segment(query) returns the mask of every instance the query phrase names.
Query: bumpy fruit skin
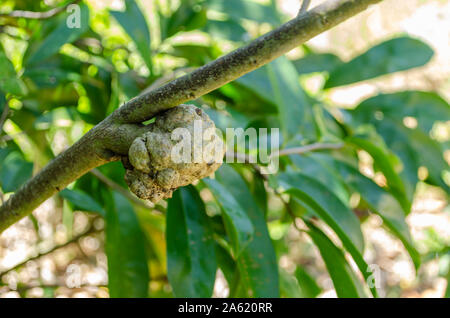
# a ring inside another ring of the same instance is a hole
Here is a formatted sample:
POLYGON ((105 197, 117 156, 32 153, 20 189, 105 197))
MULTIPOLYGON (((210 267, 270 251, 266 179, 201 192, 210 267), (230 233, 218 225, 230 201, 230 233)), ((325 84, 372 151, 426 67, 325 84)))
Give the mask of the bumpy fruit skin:
POLYGON ((131 191, 139 198, 149 200, 155 203, 163 199, 171 197, 174 190, 179 187, 187 185, 210 175, 221 166, 225 150, 224 144, 220 136, 216 134, 214 123, 204 111, 194 105, 180 105, 157 116, 155 122, 150 126, 149 131, 134 140, 129 150, 127 168, 125 179, 131 191), (189 145, 180 150, 181 142, 189 142, 182 145, 189 145), (182 161, 177 154, 185 155, 182 161), (183 136, 178 135, 181 131, 177 128, 182 128, 183 136))

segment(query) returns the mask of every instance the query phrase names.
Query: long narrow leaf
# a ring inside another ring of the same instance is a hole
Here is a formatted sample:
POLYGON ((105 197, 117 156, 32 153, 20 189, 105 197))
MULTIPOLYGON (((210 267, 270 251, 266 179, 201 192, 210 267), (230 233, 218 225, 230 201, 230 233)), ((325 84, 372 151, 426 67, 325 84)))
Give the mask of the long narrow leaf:
POLYGON ((280 297, 279 287, 278 268, 274 249, 269 235, 263 211, 259 207, 255 201, 247 185, 240 175, 229 165, 223 165, 216 173, 216 178, 219 183, 230 192, 240 206, 244 209, 251 221, 255 230, 253 238, 246 248, 242 251, 237 260, 241 281, 244 286, 246 296, 257 297, 280 297))
POLYGON ((138 297, 143 298, 148 296, 149 282, 149 272, 145 250, 145 237, 140 227, 139 223, 132 206, 121 194, 114 192, 112 193, 108 192, 105 199, 107 203, 106 220, 106 245, 105 247, 108 260, 108 284, 110 296, 114 298, 131 297, 138 297))
POLYGON ((204 204, 194 186, 187 186, 176 191, 173 196, 169 201, 167 213, 167 227, 166 232, 168 277, 174 293, 175 297, 211 297, 213 290, 217 265, 215 253, 215 246, 209 224, 204 205, 204 204))

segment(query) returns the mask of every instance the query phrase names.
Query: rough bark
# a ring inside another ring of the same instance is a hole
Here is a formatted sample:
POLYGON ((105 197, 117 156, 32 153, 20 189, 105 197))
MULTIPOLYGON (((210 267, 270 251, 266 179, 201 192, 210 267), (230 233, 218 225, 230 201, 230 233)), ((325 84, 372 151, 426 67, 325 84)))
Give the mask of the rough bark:
POLYGON ((377 3, 383 0, 329 0, 246 45, 200 68, 157 89, 132 99, 91 130, 76 143, 49 163, 43 170, 25 184, 0 207, 0 233, 11 225, 29 214, 43 202, 90 170, 111 161, 119 159, 121 155, 126 155, 131 142, 147 129, 141 123, 153 117, 158 113, 208 93, 243 75, 264 65, 317 35, 331 28, 366 9, 369 5, 377 3))

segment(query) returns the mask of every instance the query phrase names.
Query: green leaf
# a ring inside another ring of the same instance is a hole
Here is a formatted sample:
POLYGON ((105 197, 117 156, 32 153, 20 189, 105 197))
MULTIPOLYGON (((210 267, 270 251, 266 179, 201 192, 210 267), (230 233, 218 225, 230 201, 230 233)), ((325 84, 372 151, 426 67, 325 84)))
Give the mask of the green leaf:
POLYGON ((388 152, 388 150, 374 143, 370 140, 363 138, 363 136, 357 136, 353 137, 346 138, 347 142, 359 148, 364 150, 371 155, 374 160, 375 167, 379 168, 386 178, 386 180, 391 192, 399 201, 405 213, 409 213, 411 207, 411 203, 406 194, 405 186, 395 168, 396 162, 393 161, 392 154, 388 152))
POLYGON ((140 227, 139 223, 132 206, 121 194, 114 192, 108 192, 104 194, 107 203, 106 212, 106 239, 105 248, 108 260, 108 285, 111 298, 126 298, 130 297, 139 298, 143 298, 148 296, 149 283, 149 272, 145 250, 145 237, 140 227))
POLYGON ((340 237, 344 244, 348 244, 354 247, 361 254, 364 249, 364 239, 361 231, 359 222, 355 214, 325 185, 311 177, 299 172, 291 173, 281 173, 278 178, 279 183, 285 190, 305 203, 313 209, 336 233, 340 237))
POLYGON ((305 298, 314 298, 318 296, 320 294, 322 290, 319 286, 315 280, 306 270, 299 266, 296 269, 295 273, 295 277, 296 277, 301 290, 302 297, 305 298))
POLYGON ((56 107, 40 116, 38 116, 33 124, 33 128, 37 130, 45 130, 50 128, 59 127, 72 127, 74 122, 80 119, 80 117, 74 107, 56 107))
POLYGON ((4 94, 9 93, 15 95, 23 95, 25 92, 25 86, 22 82, 17 76, 13 65, 6 55, 3 48, 1 44, 0 45, 0 89, 4 94))
POLYGON ((292 275, 285 271, 284 269, 280 268, 280 290, 282 297, 291 298, 301 298, 302 296, 302 292, 298 282, 295 276, 292 275))
POLYGON ((150 44, 150 34, 145 16, 142 13, 140 9, 135 0, 130 0, 126 1, 125 0, 126 8, 124 12, 115 11, 111 11, 111 15, 116 19, 130 37, 135 44, 144 61, 149 68, 150 72, 152 69, 152 64, 150 44))
POLYGON ((199 29, 204 27, 207 21, 206 9, 201 6, 197 1, 193 0, 184 0, 180 5, 175 12, 172 13, 168 18, 161 14, 160 16, 161 36, 163 40, 171 37, 179 32, 183 31, 186 32, 199 29))
POLYGON ((339 161, 335 161, 335 167, 346 184, 355 191, 360 193, 361 197, 369 206, 372 211, 376 213, 382 218, 385 225, 401 240, 411 257, 417 270, 420 265, 420 256, 413 243, 408 226, 405 219, 405 215, 400 205, 391 194, 379 186, 374 182, 360 173, 358 169, 346 163, 339 161))
POLYGON ((325 234, 316 227, 309 223, 308 224, 310 229, 308 233, 314 243, 318 248, 332 280, 338 297, 343 298, 363 298, 367 297, 364 291, 364 287, 350 267, 346 260, 343 251, 336 247, 333 243, 325 234))
POLYGON ((267 65, 268 72, 275 100, 278 107, 282 131, 287 138, 291 137, 298 133, 301 127, 308 122, 311 124, 311 118, 308 99, 306 94, 300 85, 298 80, 299 76, 295 68, 287 58, 280 58, 267 65))
POLYGON ((90 212, 96 212, 105 217, 106 215, 104 210, 97 201, 94 200, 91 196, 84 192, 78 189, 72 190, 68 189, 64 189, 58 194, 63 198, 73 204, 74 208, 90 212))
POLYGON ((31 79, 35 85, 39 88, 54 88, 62 83, 73 82, 81 82, 82 78, 81 74, 75 72, 71 72, 60 68, 54 67, 43 67, 40 66, 36 67, 27 68, 24 73, 24 77, 31 79))
POLYGON ((213 51, 211 47, 207 45, 201 44, 196 44, 198 43, 193 44, 189 43, 190 44, 176 44, 172 45, 172 49, 170 54, 175 57, 183 58, 188 60, 188 66, 197 66, 205 64, 213 59, 213 51))
POLYGON ((254 177, 250 185, 250 189, 252 193, 253 198, 254 198, 256 203, 263 212, 265 217, 267 217, 269 207, 268 206, 268 196, 267 191, 264 184, 264 180, 261 176, 254 175, 254 177))
POLYGON ((365 123, 372 123, 377 126, 384 118, 388 118, 402 124, 404 118, 408 116, 416 119, 419 128, 425 132, 429 133, 437 121, 441 121, 445 122, 450 120, 450 105, 441 97, 437 94, 432 92, 412 91, 406 91, 390 94, 381 94, 361 102, 355 109, 350 112, 354 120, 360 124, 365 123))
POLYGON ((8 153, 5 157, 1 162, 0 167, 0 184, 4 192, 14 192, 32 176, 33 167, 33 163, 26 161, 21 153, 17 151, 13 151, 8 153))
MULTIPOLYGON (((0 93, 0 114, 2 114, 6 103, 6 99, 5 95, 1 92, 0 93)), ((1 130, 0 133, 1 135, 1 130)))
POLYGON ((402 179, 405 186, 405 191, 408 198, 411 202, 413 200, 416 187, 418 180, 418 170, 420 166, 418 157, 420 154, 416 153, 414 149, 410 146, 410 141, 407 136, 398 129, 398 125, 389 120, 384 120, 375 126, 380 135, 382 136, 388 148, 397 155, 401 162, 402 168, 399 174, 402 179))
POLYGON ((301 132, 306 134, 314 130, 312 115, 308 98, 299 82, 299 76, 293 64, 285 57, 281 57, 263 67, 244 76, 237 80, 237 82, 249 88, 266 100, 277 105, 283 136, 288 139, 293 136, 301 132))
POLYGON ((449 187, 442 178, 442 172, 449 168, 443 157, 443 149, 438 142, 430 138, 429 134, 434 126, 438 121, 445 122, 450 120, 450 106, 446 101, 436 94, 427 92, 413 91, 409 91, 392 94, 379 95, 363 102, 351 113, 355 122, 359 124, 370 123, 374 125, 377 131, 383 138, 388 147, 400 158, 403 164, 401 175, 405 182, 407 194, 411 200, 417 181, 417 171, 420 166, 426 166, 429 172, 429 182, 449 191, 449 187), (417 128, 413 129, 405 127, 403 120, 407 116, 415 118, 417 122, 417 128))
MULTIPOLYGON (((249 89, 254 93, 266 101, 276 104, 273 93, 273 89, 270 81, 268 75, 268 71, 266 66, 257 69, 237 79, 236 82, 245 87, 249 89)), ((238 96, 235 97, 238 98, 238 96)))
POLYGON ((450 193, 450 186, 443 180, 443 171, 449 171, 449 167, 444 158, 444 153, 440 144, 418 129, 410 129, 403 126, 397 126, 398 130, 407 137, 409 141, 408 145, 411 147, 420 166, 425 166, 428 170, 428 176, 427 181, 442 188, 448 193, 450 193))
POLYGON ((230 107, 223 111, 222 111, 211 108, 207 108, 204 110, 215 123, 216 127, 220 129, 225 133, 227 128, 244 128, 248 126, 250 119, 243 114, 230 107))
POLYGON ((251 0, 208 0, 208 4, 209 8, 219 12, 225 13, 237 20, 243 19, 247 19, 252 20, 263 23, 270 23, 274 25, 280 24, 280 20, 276 11, 272 7, 260 4, 255 2, 251 0))
POLYGON ((331 168, 324 164, 313 155, 291 155, 290 158, 295 166, 304 174, 320 182, 324 185, 336 195, 341 201, 343 203, 348 206, 350 195, 347 190, 343 181, 339 178, 339 174, 331 168))
POLYGON ((174 193, 173 198, 169 200, 167 214, 167 230, 166 228, 168 278, 176 297, 211 297, 214 285, 217 266, 215 251, 215 245, 212 235, 208 218, 205 211, 205 206, 194 186, 188 186, 179 189, 174 193))
POLYGON ((232 20, 221 21, 215 20, 209 20, 205 27, 205 31, 213 38, 216 38, 238 42, 245 41, 249 36, 248 32, 238 23, 232 20))
POLYGON ((312 53, 314 54, 309 54, 299 59, 292 61, 294 65, 297 70, 298 74, 306 74, 318 72, 330 72, 342 63, 339 57, 333 54, 328 53, 318 54, 312 53))
POLYGON ((434 54, 433 49, 423 42, 419 40, 408 37, 400 37, 389 40, 371 48, 366 52, 348 62, 336 67, 330 74, 329 78, 325 84, 325 88, 330 88, 338 86, 350 84, 374 78, 383 75, 418 67, 427 64, 434 54))
POLYGON ((239 205, 239 204, 227 188, 214 179, 204 179, 204 181, 212 192, 222 208, 224 221, 226 228, 231 240, 235 256, 238 256, 251 240, 254 233, 254 229, 252 223, 243 207, 239 205))
MULTIPOLYGON (((364 249, 364 239, 360 227, 359 221, 354 213, 330 190, 325 185, 306 175, 297 172, 295 173, 281 173, 278 179, 279 183, 287 192, 300 200, 315 212, 333 229, 353 258, 364 277, 368 277, 367 269, 368 267, 362 256, 364 249)), ((371 288, 373 294, 376 298, 377 294, 376 288, 371 288)))
POLYGON ((263 212, 256 203, 247 185, 240 175, 229 165, 225 164, 216 172, 216 179, 224 188, 228 190, 238 203, 244 210, 252 222, 255 232, 252 240, 241 253, 237 260, 241 281, 248 296, 255 297, 279 297, 279 283, 277 262, 275 252, 268 231, 263 212))
POLYGON ((136 78, 135 72, 131 71, 124 73, 120 73, 118 76, 119 85, 122 93, 123 93, 128 100, 133 98, 138 95, 141 91, 138 85, 137 76, 136 78))
POLYGON ((230 296, 232 296, 234 288, 238 279, 238 274, 239 274, 236 263, 227 250, 218 244, 215 244, 216 252, 216 257, 218 266, 223 273, 227 281, 230 288, 230 296))
POLYGON ((84 34, 89 28, 89 7, 83 3, 79 5, 80 11, 79 10, 80 15, 79 28, 76 24, 73 28, 68 22, 72 20, 72 18, 77 18, 76 11, 70 14, 67 14, 65 18, 61 20, 57 28, 52 31, 38 46, 32 53, 30 51, 25 64, 28 66, 37 64, 58 52, 61 47, 65 44, 74 42, 84 34))

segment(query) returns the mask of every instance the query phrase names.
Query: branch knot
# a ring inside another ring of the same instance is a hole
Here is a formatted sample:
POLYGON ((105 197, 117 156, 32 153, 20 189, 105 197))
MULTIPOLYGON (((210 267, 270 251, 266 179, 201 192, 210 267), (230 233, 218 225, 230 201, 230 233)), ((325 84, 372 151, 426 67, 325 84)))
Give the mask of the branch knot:
POLYGON ((214 123, 203 110, 192 105, 180 105, 157 116, 155 121, 146 132, 133 141, 128 152, 128 156, 124 161, 126 172, 125 179, 131 191, 139 198, 149 200, 155 203, 160 200, 171 197, 174 190, 179 187, 187 185, 210 175, 219 168, 222 163, 225 149, 220 133, 216 128, 214 123))

